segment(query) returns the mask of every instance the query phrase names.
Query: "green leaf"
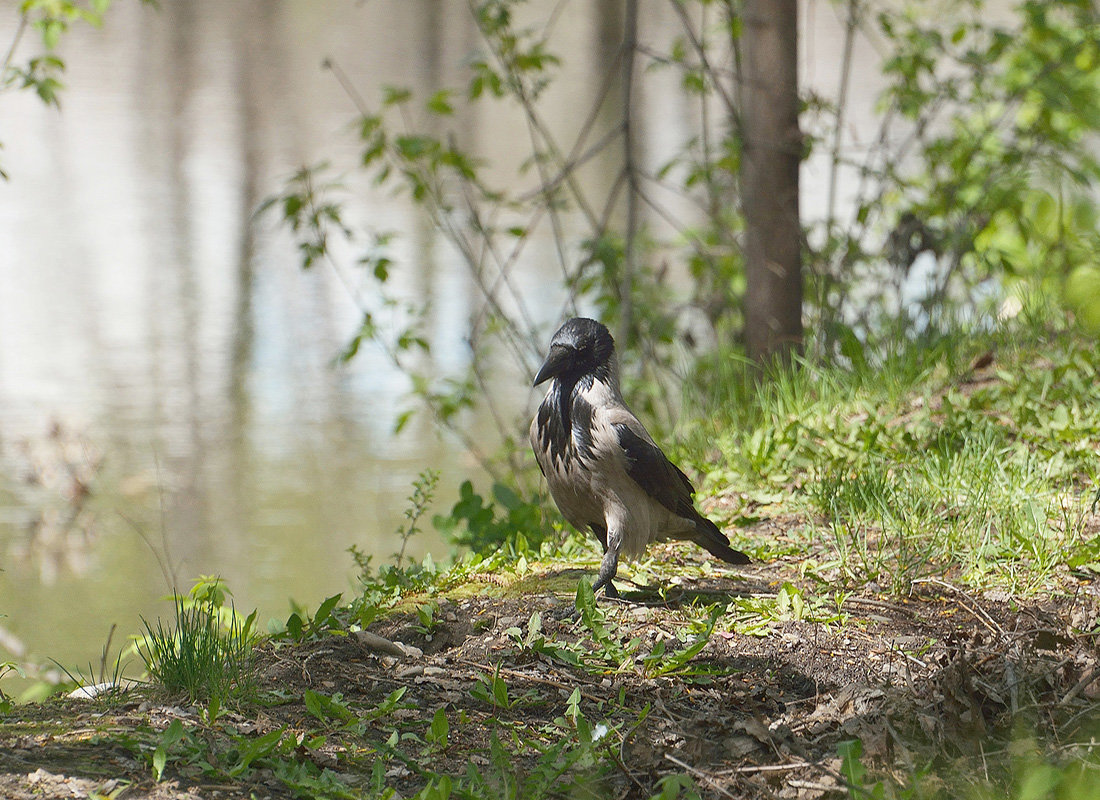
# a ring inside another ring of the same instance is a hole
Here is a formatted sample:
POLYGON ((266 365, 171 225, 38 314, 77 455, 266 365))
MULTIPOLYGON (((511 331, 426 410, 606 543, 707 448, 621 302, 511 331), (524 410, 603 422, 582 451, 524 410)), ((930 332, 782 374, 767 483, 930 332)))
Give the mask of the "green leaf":
POLYGON ((858 739, 841 741, 837 747, 838 754, 842 760, 841 773, 850 789, 863 789, 866 773, 866 769, 860 761, 862 754, 862 742, 858 739))
MULTIPOLYGON (((394 425, 394 433, 396 434, 401 433, 408 423, 416 413, 414 409, 407 409, 399 414, 394 425)), ((436 515, 435 519, 441 519, 440 515, 436 515)))
POLYGON ((339 593, 325 599, 318 608, 313 619, 313 625, 314 631, 324 626, 330 621, 332 612, 343 595, 339 593))
POLYGON ((389 277, 389 268, 392 264, 391 259, 384 257, 380 257, 374 260, 373 274, 375 278, 384 283, 389 277))
POLYGON ((581 580, 578 584, 575 600, 575 609, 583 615, 593 615, 598 611, 595 596, 592 589, 592 585, 585 580, 581 580))
POLYGON ((388 86, 383 88, 383 104, 387 106, 395 105, 405 103, 410 99, 412 95, 411 91, 406 88, 388 86))
POLYGON ((153 755, 152 764, 155 780, 160 781, 167 762, 168 750, 184 736, 185 732, 182 723, 179 719, 174 719, 161 735, 159 743, 153 755))
POLYGON ((567 705, 566 714, 567 718, 575 724, 581 716, 580 706, 581 696, 579 688, 574 689, 567 701, 567 705))
POLYGON ((430 97, 427 103, 427 108, 434 113, 441 115, 450 115, 454 113, 453 107, 448 100, 454 91, 448 89, 444 89, 436 92, 430 97))
POLYGON ((497 672, 493 677, 492 683, 493 701, 498 707, 506 709, 510 707, 511 704, 507 685, 505 681, 499 677, 499 667, 497 672))
POLYGON ((303 623, 301 616, 297 613, 292 613, 288 619, 286 625, 287 631, 291 638, 298 640, 302 639, 303 623))
POLYGON ((334 720, 345 723, 358 720, 355 713, 334 698, 307 689, 304 693, 303 700, 308 712, 321 721, 326 722, 334 720))
POLYGON ((448 736, 449 732, 449 724, 443 707, 440 707, 435 714, 431 722, 427 738, 429 742, 442 749, 447 747, 448 736))
POLYGON ((279 743, 286 729, 285 727, 281 727, 253 740, 241 739, 238 745, 239 762, 228 771, 230 776, 238 777, 245 773, 254 761, 271 753, 279 743))
POLYGON ((163 745, 159 745, 155 750, 152 761, 152 765, 155 781, 159 783, 165 767, 167 758, 167 752, 163 745))

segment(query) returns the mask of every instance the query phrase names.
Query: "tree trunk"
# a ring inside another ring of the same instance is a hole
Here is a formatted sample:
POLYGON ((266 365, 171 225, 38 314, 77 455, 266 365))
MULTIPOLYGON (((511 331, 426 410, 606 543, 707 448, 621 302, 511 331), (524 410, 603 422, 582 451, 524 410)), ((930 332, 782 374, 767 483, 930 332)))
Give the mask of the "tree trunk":
POLYGON ((797 58, 797 0, 745 0, 743 9, 743 140, 742 189, 746 228, 745 252, 747 285, 745 300, 746 342, 748 355, 759 364, 775 360, 787 361, 802 348, 802 317, 801 232, 799 220, 799 172, 802 142, 798 125, 797 58))

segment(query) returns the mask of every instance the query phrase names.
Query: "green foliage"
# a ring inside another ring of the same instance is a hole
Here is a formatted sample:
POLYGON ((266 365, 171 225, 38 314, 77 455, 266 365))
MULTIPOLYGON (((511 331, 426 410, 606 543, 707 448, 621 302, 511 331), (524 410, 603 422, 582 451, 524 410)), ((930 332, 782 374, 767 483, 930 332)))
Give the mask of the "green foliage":
POLYGON ((154 625, 142 618, 145 634, 137 641, 137 649, 151 679, 171 692, 183 692, 192 700, 208 699, 220 703, 230 698, 248 695, 253 689, 252 650, 256 635, 254 631, 255 611, 243 618, 232 608, 224 605, 228 592, 221 581, 203 578, 194 586, 188 596, 172 595, 175 612, 174 626, 166 627, 159 618, 154 625))
MULTIPOLYGON (((25 677, 25 673, 19 665, 11 661, 0 662, 0 680, 5 676, 13 673, 21 677, 25 677)), ((0 714, 5 714, 10 712, 14 707, 14 700, 0 688, 0 714)))
MULTIPOLYGON (((407 544, 420 530, 420 522, 432 501, 439 476, 438 472, 429 468, 421 472, 413 484, 413 490, 408 499, 409 504, 404 513, 405 521, 395 532, 401 543, 399 551, 394 554, 394 563, 374 569, 371 558, 354 545, 348 548, 357 566, 360 593, 350 605, 350 618, 356 624, 364 627, 379 616, 384 609, 391 608, 406 594, 422 591, 434 591, 442 573, 428 553, 420 564, 411 561, 405 566, 407 544)), ((325 601, 314 620, 320 618, 329 628, 341 626, 332 613, 340 597, 335 597, 325 601)), ((422 626, 429 627, 433 625, 432 614, 428 606, 423 606, 422 626)), ((301 619, 293 628, 304 631, 301 619)), ((292 622, 288 621, 287 630, 292 632, 292 622)))
POLYGON ((671 774, 665 776, 658 781, 660 791, 649 799, 652 800, 701 800, 702 796, 696 788, 695 783, 690 776, 682 774, 671 774))
POLYGON ((64 62, 58 57, 51 54, 30 58, 24 67, 16 66, 10 67, 5 80, 21 89, 33 89, 43 103, 48 106, 60 107, 59 93, 63 86, 59 78, 64 69, 64 62))
POLYGON ((384 610, 394 607, 406 595, 418 593, 435 593, 443 583, 443 573, 428 553, 422 563, 413 563, 403 568, 385 564, 373 572, 365 561, 361 566, 369 567, 362 570, 359 576, 360 593, 350 605, 350 618, 357 625, 365 627, 381 616, 384 610))
POLYGON ((642 658, 643 673, 648 677, 677 676, 690 680, 693 676, 702 673, 688 667, 688 663, 698 655, 708 644, 718 619, 723 615, 725 610, 718 604, 710 609, 709 614, 701 630, 695 635, 694 639, 688 642, 681 648, 669 651, 666 647, 664 639, 658 640, 647 655, 642 658))
POLYGON ((293 604, 295 608, 287 620, 283 631, 275 633, 279 636, 285 636, 293 641, 300 643, 309 639, 314 639, 327 632, 342 629, 340 622, 334 613, 343 594, 338 593, 323 600, 315 612, 311 616, 305 609, 293 604))
POLYGON ((879 101, 883 113, 879 139, 900 142, 896 152, 885 146, 873 150, 858 167, 863 176, 853 225, 831 217, 809 240, 822 243, 812 253, 826 345, 836 346, 854 318, 865 335, 882 328, 882 318, 896 315, 912 324, 949 328, 956 316, 988 312, 983 303, 1040 287, 1063 296, 1089 326, 1096 324, 1095 289, 1091 273, 1100 251, 1096 220, 1100 214, 1092 188, 1100 176, 1100 166, 1089 143, 1100 129, 1100 23, 1090 3, 1079 0, 1026 0, 1004 21, 992 22, 982 11, 982 0, 955 3, 951 13, 931 15, 911 3, 880 10, 854 4, 857 28, 874 28, 886 44, 888 55, 882 68, 889 85, 879 101), (938 268, 933 287, 910 309, 900 309, 893 298, 918 254, 934 257, 938 268), (871 290, 877 302, 867 303, 867 292, 851 294, 856 287, 871 290))
POLYGON ((485 498, 475 492, 470 481, 464 481, 460 488, 460 496, 448 516, 436 515, 433 521, 435 527, 453 544, 468 548, 475 553, 489 554, 504 548, 510 553, 521 554, 536 552, 546 538, 542 522, 541 503, 523 500, 514 490, 499 482, 492 486, 493 502, 486 502, 485 498))
POLYGON ((331 256, 330 242, 334 236, 350 236, 353 232, 343 221, 342 205, 329 197, 343 189, 342 184, 334 181, 318 181, 317 176, 325 171, 329 165, 323 163, 312 167, 303 167, 289 179, 282 193, 267 199, 260 205, 257 215, 277 207, 283 221, 297 237, 302 269, 310 269, 320 260, 331 256))
POLYGON ((409 540, 420 531, 419 522, 433 500, 435 488, 439 479, 439 472, 429 468, 421 472, 413 484, 413 491, 408 500, 409 504, 404 513, 406 523, 398 529, 397 534, 401 540, 401 548, 395 555, 395 567, 400 568, 405 558, 405 553, 409 540))
POLYGON ((198 775, 230 784, 241 784, 255 780, 258 774, 265 773, 287 787, 296 796, 318 798, 350 798, 355 796, 341 778, 328 769, 321 769, 310 760, 309 754, 324 745, 324 737, 301 737, 283 727, 274 728, 256 736, 242 735, 223 730, 220 737, 210 736, 208 732, 192 728, 175 718, 157 738, 155 747, 141 753, 147 758, 155 780, 159 782, 165 778, 169 769, 180 775, 198 775))
MULTIPOLYGON (((102 25, 104 17, 111 4, 111 0, 88 0, 82 3, 75 0, 23 0, 18 9, 19 21, 9 45, 3 48, 6 52, 5 60, 0 65, 0 93, 11 90, 32 90, 46 106, 60 107, 60 93, 64 87, 61 78, 66 64, 56 51, 63 35, 75 24, 86 24, 98 27, 102 25), (31 27, 38 33, 44 51, 21 63, 16 60, 24 32, 31 27)), ((8 179, 7 173, 0 169, 0 178, 8 179)), ((156 0, 142 0, 152 5, 156 0)))
POLYGON ((636 670, 646 678, 673 676, 686 681, 705 681, 712 673, 706 666, 690 662, 708 645, 717 622, 725 612, 725 607, 718 605, 692 612, 679 636, 680 640, 675 647, 669 647, 664 639, 658 639, 646 653, 640 637, 623 638, 616 633, 614 622, 608 619, 606 611, 597 603, 589 583, 582 581, 578 584, 575 603, 580 625, 588 635, 588 640, 564 641, 548 638, 543 630, 541 617, 536 611, 529 619, 525 631, 515 626, 505 632, 522 648, 594 674, 620 673, 636 670))
POLYGON ((884 800, 886 793, 885 783, 867 784, 867 770, 861 762, 862 752, 862 742, 857 739, 843 741, 838 744, 837 751, 841 759, 840 772, 848 789, 849 799, 854 800, 884 800))
POLYGON ((744 635, 767 636, 777 624, 792 621, 810 621, 822 624, 842 624, 846 617, 838 610, 840 603, 819 597, 809 597, 801 589, 786 581, 773 596, 759 596, 741 597, 733 599, 724 614, 726 624, 733 630, 744 635))
POLYGON ((168 758, 168 751, 184 737, 184 729, 182 723, 179 719, 174 719, 165 730, 159 740, 152 756, 151 764, 155 781, 159 783, 161 781, 168 758))
POLYGON ((433 717, 425 736, 426 741, 435 749, 440 750, 446 750, 448 745, 448 738, 450 727, 444 708, 440 706, 433 717))
POLYGON ((479 675, 477 680, 470 692, 472 697, 493 707, 505 711, 514 708, 520 701, 511 697, 506 682, 500 675, 500 668, 499 663, 491 676, 479 675))
POLYGON ((945 764, 934 764, 917 771, 901 784, 892 778, 872 778, 872 772, 863 762, 863 744, 858 739, 839 742, 837 749, 841 761, 840 773, 845 782, 850 800, 929 800, 946 796, 973 798, 977 800, 1073 800, 1100 797, 1100 783, 1095 756, 1090 753, 1081 757, 1057 761, 1041 757, 1034 741, 1024 738, 1009 743, 1005 759, 991 766, 987 763, 982 773, 958 772, 945 764))

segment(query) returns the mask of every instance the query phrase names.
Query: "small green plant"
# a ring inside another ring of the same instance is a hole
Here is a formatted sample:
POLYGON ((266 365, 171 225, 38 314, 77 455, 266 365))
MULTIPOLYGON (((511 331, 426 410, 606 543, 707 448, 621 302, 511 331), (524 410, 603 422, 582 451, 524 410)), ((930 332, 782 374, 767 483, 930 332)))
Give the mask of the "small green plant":
MULTIPOLYGON (((0 679, 9 674, 13 673, 21 677, 25 677, 25 673, 19 665, 11 661, 0 662, 0 679)), ((14 707, 14 700, 0 688, 0 713, 9 713, 14 707)))
POLYGON ((177 718, 173 720, 160 736, 151 759, 151 765, 156 783, 160 782, 167 764, 170 752, 180 740, 184 738, 186 733, 181 721, 177 718))
POLYGON ((137 642, 137 650, 151 679, 171 692, 185 692, 191 701, 215 699, 222 704, 227 698, 249 694, 253 685, 252 664, 256 611, 243 618, 231 607, 224 606, 228 591, 221 582, 204 580, 195 585, 189 596, 172 595, 175 612, 174 625, 166 627, 159 618, 154 625, 142 618, 146 634, 137 642))
POLYGON ((465 481, 460 488, 460 497, 448 516, 436 515, 433 521, 436 528, 452 543, 483 555, 503 548, 517 555, 537 552, 545 537, 541 505, 537 501, 526 501, 510 488, 499 482, 492 486, 493 501, 489 502, 474 490, 471 481, 465 481))
POLYGON ((779 623, 793 621, 810 621, 822 624, 843 623, 845 616, 838 604, 836 596, 828 597, 809 596, 791 582, 785 582, 773 596, 736 597, 724 612, 728 623, 733 630, 744 635, 765 636, 779 623))
POLYGON ((604 670, 610 667, 617 671, 624 671, 632 668, 641 643, 640 638, 634 637, 624 642, 621 638, 613 633, 608 623, 606 612, 597 604, 591 585, 587 581, 583 580, 579 582, 575 598, 575 607, 580 615, 580 622, 590 635, 593 646, 590 651, 590 655, 584 658, 584 663, 601 666, 604 670))
POLYGON ((671 774, 665 776, 658 781, 659 792, 651 797, 650 800, 702 800, 694 781, 688 774, 671 774))
POLYGON ((441 751, 447 749, 450 726, 444 708, 441 706, 436 712, 426 732, 425 738, 431 751, 441 751))
POLYGON ((850 800, 880 800, 885 797, 885 786, 881 783, 868 785, 867 780, 868 771, 861 761, 862 751, 862 742, 856 739, 843 741, 838 744, 837 750, 841 760, 840 772, 845 781, 850 800))
POLYGON ((689 662, 703 650, 709 642, 717 621, 725 611, 721 605, 714 605, 710 610, 701 630, 682 647, 668 651, 663 639, 656 642, 649 654, 642 658, 643 673, 648 677, 676 675, 688 681, 706 673, 689 666, 689 662))
POLYGON ((500 668, 499 663, 491 676, 478 675, 477 682, 470 690, 471 696, 496 708, 503 710, 511 709, 516 701, 510 697, 508 686, 505 680, 500 677, 500 668))
POLYGON ((440 475, 438 471, 431 469, 427 469, 421 472, 413 484, 413 491, 408 500, 409 504, 404 513, 407 522, 399 528, 397 533, 401 540, 400 550, 395 554, 395 566, 400 569, 405 558, 405 554, 409 540, 420 530, 418 523, 432 501, 440 475))
POLYGON ((288 618, 284 630, 280 635, 284 635, 296 642, 301 642, 318 636, 328 631, 343 629, 334 613, 343 594, 337 594, 324 599, 315 612, 311 615, 306 612, 304 608, 296 607, 288 618))
POLYGON ((348 797, 348 791, 341 780, 330 771, 319 769, 307 758, 299 758, 299 754, 308 753, 324 744, 324 736, 301 736, 288 732, 286 727, 277 727, 258 736, 248 736, 222 731, 220 736, 203 735, 176 718, 155 739, 156 744, 151 754, 145 749, 155 781, 162 781, 169 764, 182 775, 200 775, 226 782, 251 780, 258 768, 268 770, 288 787, 299 790, 299 796, 321 798, 348 797))
POLYGON ((425 636, 431 636, 439 626, 440 622, 437 615, 439 608, 437 603, 431 602, 432 603, 421 604, 416 607, 416 611, 418 622, 416 629, 425 636))
POLYGON ((312 690, 306 689, 303 696, 303 703, 310 714, 326 725, 333 725, 337 727, 356 726, 359 720, 358 715, 348 707, 340 695, 328 696, 312 690))
MULTIPOLYGON (((465 775, 453 782, 454 795, 461 797, 508 797, 535 800, 558 797, 606 797, 602 782, 614 762, 606 753, 617 737, 618 729, 604 722, 590 723, 581 710, 581 694, 576 689, 567 702, 565 712, 544 726, 535 737, 526 735, 523 728, 508 726, 508 735, 503 741, 495 730, 490 734, 488 761, 484 766, 470 763, 465 775), (535 762, 521 769, 519 757, 536 755, 535 762)), ((451 791, 453 781, 434 775, 437 787, 444 786, 451 791)), ((431 795, 446 798, 449 794, 431 795)))
MULTIPOLYGON (((422 471, 413 482, 413 490, 407 499, 408 505, 404 512, 406 522, 399 526, 395 533, 400 540, 400 549, 393 554, 394 568, 400 570, 405 560, 408 543, 421 529, 419 523, 432 501, 440 475, 438 471, 429 468, 422 471)), ((354 544, 347 550, 351 554, 359 570, 361 578, 368 582, 373 574, 372 559, 354 544)))

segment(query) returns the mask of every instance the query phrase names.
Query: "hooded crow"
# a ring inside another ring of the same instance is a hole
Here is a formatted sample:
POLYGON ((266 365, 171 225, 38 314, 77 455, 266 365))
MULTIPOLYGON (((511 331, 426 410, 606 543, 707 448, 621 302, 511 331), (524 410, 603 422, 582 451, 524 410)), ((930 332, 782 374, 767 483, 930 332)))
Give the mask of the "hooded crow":
POLYGON ((606 326, 589 318, 573 318, 564 323, 552 338, 548 356, 535 377, 534 385, 552 381, 531 425, 530 439, 539 467, 546 478, 554 501, 567 521, 579 530, 591 529, 605 552, 593 590, 604 588, 607 597, 618 596, 612 581, 616 575, 619 557, 639 557, 650 542, 673 539, 693 541, 731 565, 750 563, 746 555, 731 548, 728 540, 718 527, 693 507, 694 490, 686 475, 670 462, 622 399, 613 339, 606 326))

